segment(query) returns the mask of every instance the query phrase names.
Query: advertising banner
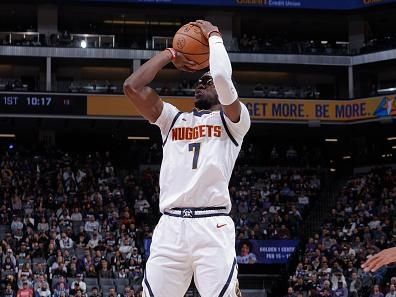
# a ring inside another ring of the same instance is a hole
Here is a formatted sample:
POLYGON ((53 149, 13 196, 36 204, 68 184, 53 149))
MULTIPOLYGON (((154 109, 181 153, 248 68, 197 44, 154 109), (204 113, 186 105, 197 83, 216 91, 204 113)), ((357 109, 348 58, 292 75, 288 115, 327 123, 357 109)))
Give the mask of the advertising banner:
POLYGON ((309 100, 287 99, 246 99, 244 101, 251 115, 252 119, 261 120, 296 121, 302 121, 319 120, 322 122, 352 122, 368 120, 384 117, 389 117, 396 116, 396 104, 395 95, 390 96, 385 96, 351 100, 309 100))
POLYGON ((298 244, 298 240, 242 240, 236 242, 237 264, 286 264, 289 258, 294 252, 298 244))
MULTIPOLYGON (((347 100, 317 100, 295 99, 269 99, 265 98, 245 99, 241 99, 248 109, 253 121, 272 122, 298 122, 319 121, 322 123, 356 123, 364 121, 374 121, 385 117, 387 118, 396 117, 396 95, 388 95, 361 99, 347 100)), ((140 117, 139 113, 130 101, 125 96, 88 96, 87 107, 87 116, 140 117)), ((190 97, 181 97, 177 98, 164 98, 164 100, 174 104, 179 110, 187 112, 191 111, 194 106, 194 99, 190 97)))

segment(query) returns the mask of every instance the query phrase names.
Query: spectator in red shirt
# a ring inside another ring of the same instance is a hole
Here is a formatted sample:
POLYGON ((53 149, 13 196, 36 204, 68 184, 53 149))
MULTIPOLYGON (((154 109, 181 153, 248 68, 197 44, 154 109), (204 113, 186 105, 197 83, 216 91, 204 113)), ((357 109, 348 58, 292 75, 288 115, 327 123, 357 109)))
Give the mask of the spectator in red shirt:
POLYGON ((28 282, 26 281, 23 282, 23 287, 17 291, 17 297, 33 297, 33 291, 30 287, 29 289, 28 282))

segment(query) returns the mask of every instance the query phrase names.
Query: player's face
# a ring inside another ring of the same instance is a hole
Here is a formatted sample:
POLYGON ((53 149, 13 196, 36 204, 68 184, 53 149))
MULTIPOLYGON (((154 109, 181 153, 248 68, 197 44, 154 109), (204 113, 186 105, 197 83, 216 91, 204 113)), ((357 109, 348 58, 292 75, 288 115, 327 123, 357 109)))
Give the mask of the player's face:
POLYGON ((213 82, 213 78, 211 76, 207 75, 202 77, 198 80, 198 83, 195 92, 195 106, 199 109, 209 109, 213 106, 219 104, 217 93, 213 82))

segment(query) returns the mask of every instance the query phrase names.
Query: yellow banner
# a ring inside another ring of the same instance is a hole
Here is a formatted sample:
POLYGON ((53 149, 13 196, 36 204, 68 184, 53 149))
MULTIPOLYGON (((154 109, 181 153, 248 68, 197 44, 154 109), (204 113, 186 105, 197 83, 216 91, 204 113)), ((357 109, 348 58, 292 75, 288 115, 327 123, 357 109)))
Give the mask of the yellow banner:
MULTIPOLYGON (((105 116, 128 117, 139 117, 140 115, 136 108, 128 98, 124 96, 106 95, 91 95, 87 97, 87 115, 92 116, 105 116)), ((184 111, 191 111, 194 106, 194 100, 190 97, 182 97, 178 98, 164 98, 164 100, 176 106, 179 110, 184 111)))
MULTIPOLYGON (((252 120, 265 121, 304 121, 319 120, 323 122, 350 122, 368 120, 379 118, 396 116, 396 96, 393 95, 350 100, 311 100, 289 99, 242 99, 242 101, 247 107, 251 116, 252 120)), ((131 102, 124 96, 106 96, 108 95, 96 96, 88 96, 87 109, 87 115, 94 116, 125 116, 136 117, 140 116, 138 112, 131 102)), ((182 111, 191 111, 194 106, 194 99, 190 97, 180 97, 178 98, 164 98, 164 100, 173 104, 182 111)))

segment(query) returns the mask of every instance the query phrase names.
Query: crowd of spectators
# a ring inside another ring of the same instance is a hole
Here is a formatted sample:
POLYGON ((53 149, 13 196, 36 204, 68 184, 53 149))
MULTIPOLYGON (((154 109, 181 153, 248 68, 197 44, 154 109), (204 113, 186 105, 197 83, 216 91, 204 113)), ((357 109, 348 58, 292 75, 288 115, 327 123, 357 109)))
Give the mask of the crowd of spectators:
POLYGON ((302 86, 272 85, 268 85, 257 83, 254 88, 252 94, 253 97, 268 98, 303 98, 316 99, 320 98, 320 93, 315 86, 302 86))
MULTIPOLYGON (((108 93, 106 94, 122 93, 121 82, 117 85, 115 85, 117 84, 107 80, 105 81, 100 81, 95 80, 91 81, 74 81, 69 84, 67 92, 68 91, 74 93, 108 93)), ((64 90, 59 90, 59 87, 58 89, 59 91, 63 91, 64 90)), ((61 82, 60 85, 62 85, 61 82)))
POLYGON ((367 40, 363 47, 361 48, 360 53, 368 53, 381 51, 388 50, 396 48, 396 33, 386 33, 373 38, 367 40))
MULTIPOLYGON (((296 54, 331 55, 347 55, 380 51, 396 48, 396 34, 391 32, 378 34, 374 37, 368 38, 360 50, 356 51, 350 51, 348 42, 318 39, 307 39, 284 33, 261 35, 243 33, 240 37, 236 37, 226 44, 228 50, 234 52, 271 53, 296 54)), ((154 49, 158 50, 167 47, 160 42, 153 48, 156 39, 160 40, 165 39, 171 40, 174 32, 170 30, 167 36, 148 36, 143 32, 131 40, 123 40, 115 35, 102 35, 98 33, 95 26, 91 26, 90 34, 84 34, 88 32, 71 32, 64 30, 56 34, 51 34, 47 35, 37 31, 32 27, 20 32, 0 32, 0 45, 28 46, 45 46, 68 47, 82 47, 81 41, 85 41, 84 47, 93 48, 113 48, 154 49)))
POLYGON ((295 169, 291 170, 281 169, 256 170, 248 166, 236 166, 233 176, 230 182, 230 194, 233 206, 231 214, 235 222, 236 230, 236 237, 238 240, 253 239, 263 240, 264 239, 290 239, 297 238, 300 225, 311 201, 316 200, 321 188, 321 181, 315 170, 308 170, 295 169))
POLYGON ((4 79, 0 78, 0 90, 5 91, 26 91, 29 89, 29 85, 25 83, 23 83, 21 79, 4 79))
POLYGON ((73 155, 59 152, 40 155, 16 152, 2 154, 0 164, 0 239, 1 296, 49 296, 98 296, 98 292, 105 296, 140 296, 144 263, 145 239, 151 238, 153 222, 151 220, 153 197, 158 197, 157 176, 148 169, 142 174, 127 173, 121 178, 112 162, 111 154, 87 154, 73 155))
POLYGON ((249 36, 248 34, 244 33, 238 41, 238 47, 235 51, 245 52, 268 53, 300 54, 309 54, 332 55, 348 55, 349 51, 348 44, 341 42, 332 42, 324 40, 296 40, 295 37, 278 34, 271 36, 259 36, 253 35, 249 36))
MULTIPOLYGON (((0 168, 0 267, 1 273, 0 288, 2 296, 13 297, 19 292, 21 296, 66 296, 140 296, 144 267, 148 254, 152 231, 159 216, 158 203, 159 193, 157 168, 159 147, 147 149, 147 161, 154 164, 140 170, 125 170, 117 166, 111 153, 67 153, 59 151, 51 151, 39 154, 27 151, 6 151, 1 153, 0 168)), ((280 239, 295 238, 310 199, 316 199, 320 188, 320 180, 312 171, 271 169, 264 171, 254 169, 246 165, 237 165, 230 186, 230 192, 233 204, 232 215, 235 220, 237 239, 280 239)), ((240 155, 239 164, 247 160, 249 147, 240 155)))
POLYGON ((336 202, 336 207, 331 210, 320 231, 308 240, 302 260, 298 265, 294 275, 290 277, 289 296, 295 296, 299 293, 305 296, 327 296, 348 297, 367 296, 374 297, 395 296, 396 277, 388 278, 391 274, 392 267, 384 267, 375 272, 365 272, 359 267, 367 258, 381 250, 396 245, 396 225, 394 219, 396 207, 396 172, 388 168, 382 168, 371 171, 371 173, 351 178, 343 188, 336 202))

